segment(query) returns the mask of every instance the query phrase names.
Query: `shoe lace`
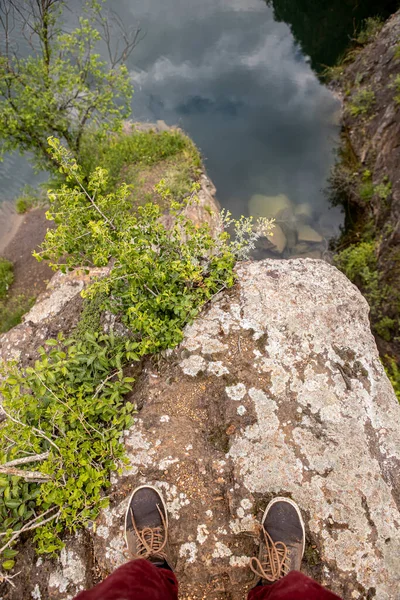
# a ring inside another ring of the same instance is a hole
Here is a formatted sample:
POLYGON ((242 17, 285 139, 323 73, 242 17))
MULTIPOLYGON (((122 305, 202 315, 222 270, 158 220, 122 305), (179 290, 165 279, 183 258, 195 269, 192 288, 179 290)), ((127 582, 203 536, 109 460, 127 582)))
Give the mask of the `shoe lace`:
POLYGON ((253 557, 250 562, 250 567, 253 572, 262 579, 270 582, 274 582, 283 577, 290 571, 290 560, 287 547, 283 542, 274 542, 268 532, 263 528, 265 544, 265 551, 260 559, 253 557))
POLYGON ((135 522, 132 509, 130 509, 131 518, 134 531, 137 537, 137 553, 132 553, 133 558, 138 559, 147 559, 153 557, 157 557, 166 560, 166 554, 164 551, 167 541, 166 530, 167 530, 166 521, 162 512, 158 505, 157 508, 161 516, 162 526, 152 528, 150 527, 146 527, 141 530, 138 529, 135 522))

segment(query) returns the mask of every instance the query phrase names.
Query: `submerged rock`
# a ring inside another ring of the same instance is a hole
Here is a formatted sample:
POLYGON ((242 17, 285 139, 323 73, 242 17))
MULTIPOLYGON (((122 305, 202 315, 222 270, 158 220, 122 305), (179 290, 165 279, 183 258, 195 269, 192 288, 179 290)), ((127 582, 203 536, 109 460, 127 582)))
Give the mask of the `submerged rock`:
POLYGON ((271 234, 267 235, 265 239, 269 241, 268 249, 279 254, 283 253, 286 247, 287 243, 287 239, 285 234, 280 226, 276 223, 275 223, 272 230, 271 234))
POLYGON ((311 226, 299 223, 297 230, 297 236, 299 242, 306 242, 319 243, 323 241, 323 237, 314 229, 311 226))
POLYGON ((275 218, 283 209, 291 208, 292 204, 288 197, 284 194, 280 194, 276 196, 268 196, 257 194, 252 196, 249 202, 249 213, 256 217, 260 217, 275 218))
POLYGON ((70 543, 56 564, 47 560, 38 567, 32 566, 30 545, 19 555, 18 570, 22 567, 21 587, 9 591, 8 600, 30 597, 32 590, 39 590, 42 600, 71 598, 83 586, 93 583, 93 563, 104 576, 125 561, 122 528, 127 499, 134 486, 149 482, 165 493, 170 517, 170 541, 181 586, 181 598, 242 600, 253 579, 247 563, 257 551, 257 524, 267 503, 275 494, 290 496, 300 505, 306 523, 307 541, 303 570, 346 599, 395 600, 400 586, 400 408, 379 359, 369 326, 367 302, 345 276, 325 262, 306 259, 283 261, 269 260, 240 264, 237 268, 238 282, 232 291, 221 293, 186 331, 182 344, 162 360, 147 362, 130 400, 143 407, 124 438, 129 464, 122 476, 112 475, 111 507, 103 511, 94 529, 86 533, 91 539, 84 568, 79 558, 79 581, 64 574, 70 543), (61 579, 63 592, 48 583, 61 579))
POLYGON ((313 209, 310 203, 302 203, 295 206, 294 213, 297 219, 303 222, 306 222, 311 221, 313 214, 313 209))

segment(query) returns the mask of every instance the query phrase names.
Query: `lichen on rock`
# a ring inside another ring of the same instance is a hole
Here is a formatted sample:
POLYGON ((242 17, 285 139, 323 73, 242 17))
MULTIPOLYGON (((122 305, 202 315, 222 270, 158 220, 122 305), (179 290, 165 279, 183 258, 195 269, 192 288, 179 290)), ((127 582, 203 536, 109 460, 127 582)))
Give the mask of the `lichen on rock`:
MULTIPOLYGON (((258 522, 268 501, 276 494, 288 496, 298 502, 306 521, 307 547, 303 570, 344 598, 394 600, 400 585, 400 408, 380 362, 368 321, 368 305, 355 287, 337 269, 321 261, 296 259, 283 262, 270 260, 238 264, 236 287, 218 296, 186 330, 182 345, 157 362, 147 361, 130 399, 143 409, 124 438, 130 467, 112 477, 111 502, 89 534, 95 562, 104 577, 126 559, 123 553, 123 516, 129 495, 135 486, 149 483, 159 488, 166 498, 170 519, 170 543, 183 598, 242 599, 252 580, 247 559, 257 553, 258 522)), ((61 597, 52 595, 41 588, 42 598, 61 597)), ((32 591, 38 576, 33 568, 32 591)))

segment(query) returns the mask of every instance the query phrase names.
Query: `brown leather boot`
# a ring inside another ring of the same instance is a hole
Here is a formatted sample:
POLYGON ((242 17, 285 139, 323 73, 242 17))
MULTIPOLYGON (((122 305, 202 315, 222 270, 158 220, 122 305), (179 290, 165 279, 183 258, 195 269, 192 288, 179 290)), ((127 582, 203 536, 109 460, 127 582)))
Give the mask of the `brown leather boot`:
POLYGON ((302 558, 304 554, 305 542, 305 530, 303 520, 299 508, 295 502, 289 498, 277 497, 269 503, 263 515, 261 532, 259 556, 251 559, 250 566, 252 570, 260 579, 261 584, 272 583, 282 578, 291 570, 300 570, 302 558))

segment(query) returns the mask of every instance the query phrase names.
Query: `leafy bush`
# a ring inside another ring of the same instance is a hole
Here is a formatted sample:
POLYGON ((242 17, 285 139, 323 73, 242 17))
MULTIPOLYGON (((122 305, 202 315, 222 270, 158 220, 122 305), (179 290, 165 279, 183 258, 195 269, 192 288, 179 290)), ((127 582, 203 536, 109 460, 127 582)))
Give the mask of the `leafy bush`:
POLYGON ((117 184, 121 182, 121 177, 124 169, 133 166, 149 166, 185 151, 191 162, 199 168, 201 164, 199 153, 192 141, 179 131, 174 130, 159 132, 153 130, 145 131, 133 130, 131 134, 114 135, 106 138, 93 134, 88 135, 83 139, 79 161, 83 174, 89 174, 97 167, 107 168, 109 191, 117 184))
POLYGON ((358 191, 360 196, 365 202, 369 202, 372 198, 374 194, 374 186, 372 180, 372 175, 369 170, 365 170, 362 176, 362 182, 359 187, 358 191))
POLYGON ((353 95, 349 104, 349 111, 352 116, 367 115, 370 111, 376 100, 375 95, 373 91, 366 88, 357 92, 353 95))
POLYGON ((116 461, 124 457, 123 446, 119 440, 122 431, 132 424, 133 406, 124 402, 123 397, 131 388, 132 379, 123 376, 123 363, 126 343, 111 336, 86 334, 86 341, 74 343, 61 337, 46 342, 48 350, 40 349, 40 358, 33 367, 18 369, 13 363, 2 367, 0 388, 3 412, 8 416, 2 427, 1 462, 7 462, 28 455, 45 455, 40 464, 40 472, 36 472, 36 479, 43 479, 39 489, 25 486, 22 478, 17 480, 0 478, 0 512, 10 511, 1 526, 6 540, 13 535, 13 531, 38 511, 52 511, 53 522, 38 529, 36 535, 39 552, 53 552, 62 546, 58 534, 65 528, 71 531, 95 518, 100 507, 107 505, 107 500, 100 492, 109 485, 109 471, 116 468, 116 461), (35 510, 31 505, 35 499, 35 510))
POLYGON ((375 332, 383 339, 388 342, 391 341, 392 334, 396 326, 396 321, 388 316, 385 316, 375 323, 374 328, 375 332))
POLYGON ((0 299, 3 299, 7 294, 8 290, 14 279, 13 270, 13 263, 4 258, 0 258, 0 299))
POLYGON ((87 333, 91 334, 95 334, 99 332, 101 327, 101 315, 106 299, 105 294, 98 293, 89 298, 85 299, 83 309, 78 323, 73 334, 74 339, 83 341, 87 333))
POLYGON ((22 193, 16 200, 16 209, 18 214, 23 214, 34 207, 38 206, 42 203, 38 193, 32 186, 27 185, 23 188, 22 193))
MULTIPOLYGON (((396 75, 393 79, 390 85, 390 87, 396 91, 396 95, 394 97, 396 104, 400 104, 400 75, 396 75)), ((400 44, 399 46, 399 58, 400 56, 400 44)))
POLYGON ((371 241, 358 244, 354 244, 337 254, 335 258, 335 262, 339 268, 343 271, 350 280, 353 281, 359 277, 364 281, 371 279, 371 273, 374 273, 377 267, 377 259, 375 251, 375 244, 371 241))
POLYGON ((19 368, 11 363, 3 367, 0 389, 3 410, 7 418, 1 425, 0 470, 8 475, 0 478, 0 509, 6 518, 3 524, 4 544, 0 551, 5 559, 4 569, 13 568, 13 544, 21 532, 34 530, 39 552, 56 552, 62 545, 60 535, 64 529, 72 531, 94 519, 107 500, 102 492, 109 484, 109 474, 124 457, 121 434, 132 422, 133 407, 124 401, 124 395, 130 390, 133 379, 124 376, 124 367, 128 362, 176 345, 182 338, 184 325, 192 320, 206 301, 216 293, 234 283, 233 267, 237 258, 244 258, 260 236, 270 232, 271 222, 263 218, 255 229, 251 218, 235 222, 226 213, 221 222, 235 231, 235 238, 222 230, 213 236, 207 225, 195 226, 184 214, 187 203, 176 203, 164 181, 157 186, 158 193, 169 202, 174 220, 170 231, 163 225, 159 205, 147 204, 133 213, 128 198, 131 189, 125 183, 109 192, 108 172, 99 167, 89 177, 85 188, 83 172, 58 140, 49 139, 51 149, 68 182, 48 194, 51 206, 47 216, 55 221, 56 228, 48 230, 39 259, 48 258, 55 269, 66 271, 71 268, 110 265, 109 274, 91 284, 84 294, 87 300, 82 319, 72 339, 47 340, 47 350, 42 349, 34 367, 19 368), (119 316, 132 333, 122 340, 96 331, 100 323, 100 312, 105 305, 119 316), (24 458, 28 455, 31 463, 40 463, 35 472, 26 471, 24 458), (15 462, 23 467, 15 471, 15 462))
MULTIPOLYGON (((233 267, 237 258, 271 225, 266 220, 254 233, 251 219, 243 219, 236 224, 237 239, 231 242, 228 233, 222 231, 214 239, 207 224, 199 226, 193 224, 184 214, 185 204, 175 202, 168 187, 162 182, 156 187, 161 198, 168 200, 175 222, 170 230, 166 229, 161 219, 161 211, 159 205, 149 203, 132 213, 129 200, 130 188, 125 183, 110 193, 105 192, 109 187, 107 172, 100 167, 89 177, 87 191, 84 187, 82 170, 57 140, 49 139, 51 150, 62 164, 68 182, 57 190, 49 193, 50 207, 48 218, 53 219, 57 225, 56 229, 48 231, 41 252, 36 254, 38 259, 47 258, 55 269, 65 270, 77 267, 103 267, 112 262, 113 266, 108 276, 94 283, 85 293, 89 297, 101 291, 108 297, 109 308, 114 312, 122 314, 122 320, 139 338, 137 344, 139 355, 157 352, 180 342, 184 325, 196 315, 201 305, 214 294, 234 283, 233 267)), ((225 225, 233 225, 230 217, 226 215, 225 225)))
POLYGON ((35 298, 26 296, 23 293, 0 302, 0 333, 4 333, 20 323, 23 315, 29 311, 35 300, 35 298))
POLYGON ((379 276, 377 263, 376 246, 375 241, 365 241, 358 244, 354 244, 343 250, 336 255, 334 260, 339 269, 345 273, 348 278, 360 288, 371 307, 371 316, 380 318, 380 308, 385 292, 379 285, 379 276))
POLYGON ((375 186, 374 193, 376 193, 381 200, 386 201, 388 198, 390 194, 392 189, 392 183, 388 181, 384 181, 379 184, 375 186))
POLYGON ((376 16, 377 17, 369 17, 364 21, 361 29, 356 38, 357 43, 364 45, 370 42, 376 38, 378 34, 381 30, 385 22, 380 17, 376 16))
POLYGON ((400 403, 400 369, 395 359, 389 356, 385 356, 382 362, 383 362, 385 369, 387 375, 393 387, 395 393, 400 403))

